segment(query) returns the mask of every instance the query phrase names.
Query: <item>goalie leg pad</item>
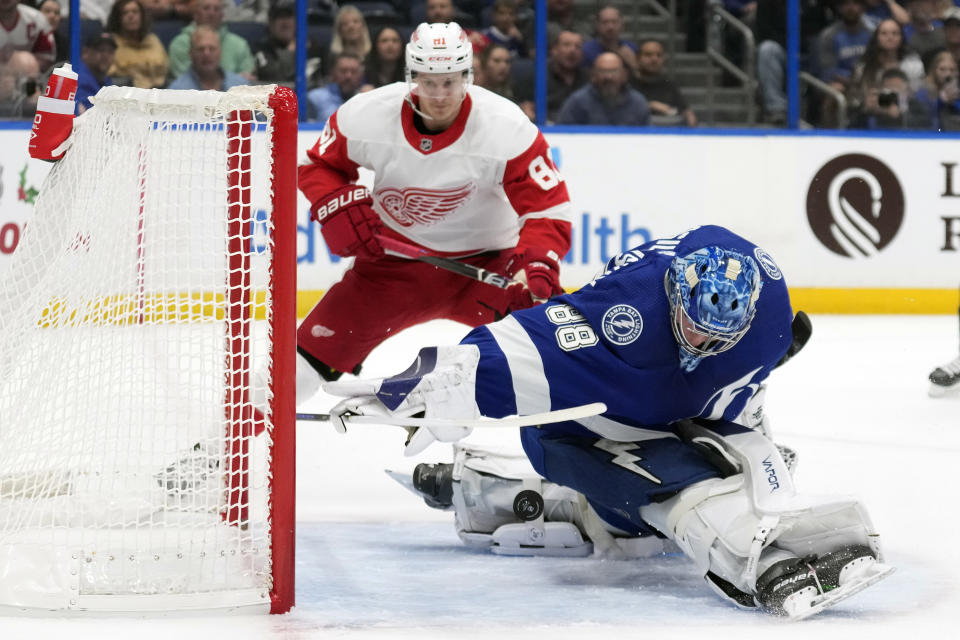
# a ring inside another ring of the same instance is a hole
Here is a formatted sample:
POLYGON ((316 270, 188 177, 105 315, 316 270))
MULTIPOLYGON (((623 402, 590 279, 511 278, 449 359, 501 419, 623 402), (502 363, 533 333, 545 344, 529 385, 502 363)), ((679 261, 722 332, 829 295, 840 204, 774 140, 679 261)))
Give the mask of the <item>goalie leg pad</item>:
POLYGON ((500 555, 573 556, 599 555, 612 559, 648 557, 664 552, 663 540, 652 536, 634 537, 601 519, 583 495, 569 488, 541 479, 525 455, 457 445, 453 474, 453 501, 458 535, 466 545, 488 547, 500 555))
POLYGON ((458 537, 467 545, 489 547, 495 553, 505 555, 584 556, 592 553, 592 545, 585 540, 578 523, 577 492, 544 480, 534 470, 524 455, 474 447, 455 446, 456 455, 453 472, 453 500, 458 537))
POLYGON ((690 486, 668 500, 641 507, 641 517, 674 541, 705 575, 709 572, 742 593, 755 594, 757 577, 779 562, 792 558, 825 555, 847 546, 863 545, 871 549, 878 560, 882 560, 879 539, 864 508, 856 500, 830 497, 804 498, 796 494, 774 445, 758 432, 733 430, 729 436, 713 435, 740 463, 744 473, 721 479, 709 479, 690 486))

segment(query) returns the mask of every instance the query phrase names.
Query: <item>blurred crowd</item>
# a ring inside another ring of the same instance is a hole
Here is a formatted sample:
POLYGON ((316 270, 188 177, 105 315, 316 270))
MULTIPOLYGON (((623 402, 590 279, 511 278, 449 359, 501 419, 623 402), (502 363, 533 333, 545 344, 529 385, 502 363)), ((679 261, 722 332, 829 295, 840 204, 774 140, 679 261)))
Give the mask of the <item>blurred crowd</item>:
MULTIPOLYGON (((702 77, 681 81, 670 56, 702 54, 715 37, 735 65, 754 69, 757 124, 781 127, 787 120, 787 0, 618 0, 547 0, 547 123, 554 124, 698 126, 698 108, 686 96, 703 94, 702 77), (674 31, 649 32, 636 18, 658 1, 660 15, 672 6, 677 8, 674 31), (737 24, 752 32, 755 47, 748 47, 737 24), (727 18, 716 22, 718 8, 727 18)), ((800 69, 817 81, 803 84, 801 118, 813 127, 960 129, 960 92, 956 74, 960 51, 960 0, 800 0, 800 69)), ((81 0, 81 59, 71 62, 79 77, 78 112, 90 107, 89 97, 108 84, 153 88, 225 90, 238 84, 277 83, 293 86, 296 78, 296 8, 291 0, 81 0)), ((322 122, 353 94, 404 79, 404 47, 417 23, 456 21, 468 30, 475 54, 475 84, 511 99, 533 120, 536 46, 533 0, 308 0, 306 118, 322 122)), ((68 0, 0 1, 0 118, 31 118, 51 67, 70 58, 68 0)), ((721 74, 720 87, 737 84, 728 74, 721 74)))

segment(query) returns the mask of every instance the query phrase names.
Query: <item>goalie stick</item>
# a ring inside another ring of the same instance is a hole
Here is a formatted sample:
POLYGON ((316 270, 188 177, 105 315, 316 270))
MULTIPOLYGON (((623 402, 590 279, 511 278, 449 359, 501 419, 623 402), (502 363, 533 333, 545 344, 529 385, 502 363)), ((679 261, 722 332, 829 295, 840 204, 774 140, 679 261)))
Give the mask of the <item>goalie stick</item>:
POLYGON ((437 256, 419 247, 383 235, 377 234, 377 239, 387 254, 418 260, 435 266, 499 288, 504 289, 516 284, 521 285, 523 284, 504 275, 481 268, 452 258, 437 256))
MULTIPOLYGON (((560 422, 595 416, 603 413, 608 409, 604 403, 597 402, 558 410, 534 414, 520 415, 497 419, 491 418, 469 419, 439 419, 377 415, 346 414, 343 419, 352 424, 370 424, 412 427, 432 427, 515 428, 560 422)), ((330 414, 306 413, 296 413, 297 420, 328 422, 331 418, 330 414)))

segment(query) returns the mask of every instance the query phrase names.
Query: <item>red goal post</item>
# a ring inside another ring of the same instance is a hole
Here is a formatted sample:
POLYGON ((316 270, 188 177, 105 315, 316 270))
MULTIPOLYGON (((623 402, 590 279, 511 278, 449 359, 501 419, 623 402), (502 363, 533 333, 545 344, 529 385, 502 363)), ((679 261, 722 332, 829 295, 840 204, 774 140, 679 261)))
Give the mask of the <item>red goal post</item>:
POLYGON ((165 91, 109 87, 98 93, 94 107, 78 119, 67 155, 51 170, 8 270, 0 275, 0 607, 17 609, 135 611, 255 607, 281 614, 294 603, 296 196, 297 105, 293 92, 280 86, 238 87, 228 92, 165 91))

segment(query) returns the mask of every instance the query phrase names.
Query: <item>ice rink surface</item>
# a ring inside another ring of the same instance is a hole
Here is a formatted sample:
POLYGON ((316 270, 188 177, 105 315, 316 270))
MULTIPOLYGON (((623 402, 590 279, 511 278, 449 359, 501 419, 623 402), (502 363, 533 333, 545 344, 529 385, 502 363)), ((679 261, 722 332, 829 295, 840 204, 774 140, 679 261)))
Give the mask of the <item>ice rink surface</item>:
MULTIPOLYGON (((451 446, 435 444, 417 458, 402 457, 403 432, 396 428, 359 425, 343 436, 320 424, 301 422, 298 427, 297 606, 288 615, 114 617, 55 619, 0 616, 0 639, 204 638, 289 639, 336 638, 550 640, 589 638, 739 639, 748 637, 837 639, 954 637, 960 601, 960 395, 928 399, 926 377, 932 368, 956 355, 957 319, 951 316, 813 316, 814 338, 796 358, 771 376, 766 408, 777 440, 798 450, 800 459, 796 481, 800 492, 856 494, 865 502, 884 542, 887 560, 898 569, 890 578, 810 620, 794 623, 733 608, 712 594, 684 557, 675 554, 639 560, 505 558, 463 548, 454 532, 451 513, 432 510, 385 475, 384 468, 409 471, 419 462, 451 461, 451 446)), ((436 322, 396 335, 375 351, 367 361, 364 376, 388 375, 405 369, 421 345, 456 342, 466 330, 452 323, 436 322)), ((472 441, 516 444, 516 434, 490 430, 470 436, 472 441)), ((326 411, 334 400, 321 394, 305 410, 326 411)))

